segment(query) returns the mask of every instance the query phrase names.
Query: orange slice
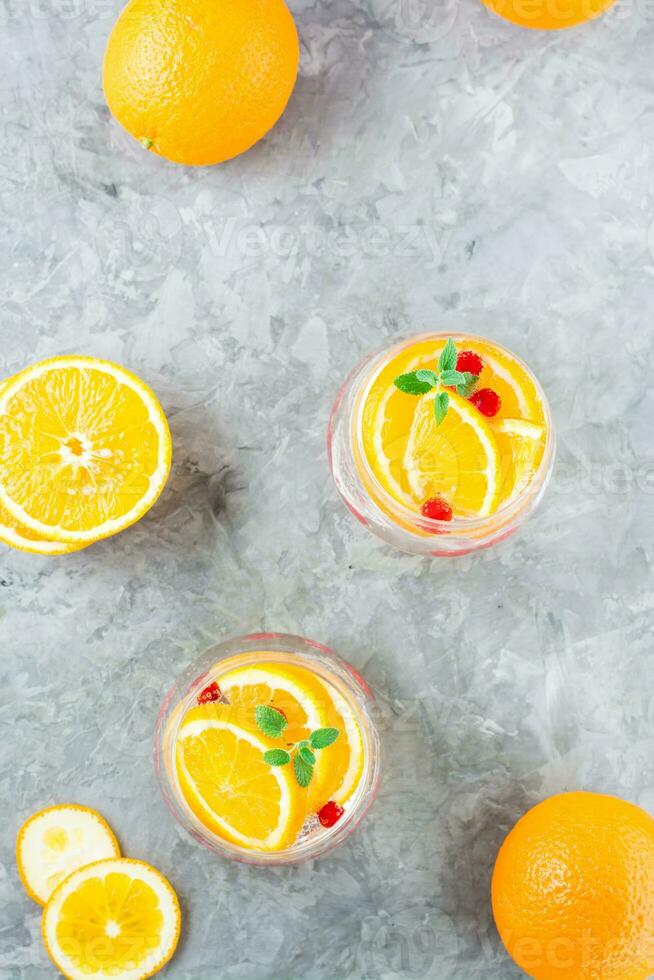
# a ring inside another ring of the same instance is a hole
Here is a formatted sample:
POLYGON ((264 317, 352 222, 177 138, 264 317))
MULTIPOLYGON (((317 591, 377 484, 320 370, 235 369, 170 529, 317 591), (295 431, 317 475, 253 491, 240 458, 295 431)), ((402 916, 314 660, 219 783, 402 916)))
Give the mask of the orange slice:
POLYGON ((16 520, 2 504, 0 504, 0 541, 5 544, 17 550, 39 555, 55 557, 76 552, 85 548, 88 545, 76 545, 48 540, 32 531, 16 520))
POLYGON ((329 684, 312 672, 296 665, 284 665, 285 674, 310 689, 313 701, 321 707, 320 727, 337 728, 340 735, 333 744, 317 752, 316 775, 309 786, 308 803, 308 812, 317 812, 329 799, 343 805, 355 792, 360 781, 364 765, 363 739, 359 723, 353 710, 334 685, 329 684))
POLYGON ((171 439, 165 416, 153 392, 135 376, 118 365, 88 357, 68 356, 41 361, 10 379, 0 391, 0 502, 21 525, 50 540, 71 544, 87 544, 122 530, 142 517, 158 498, 168 478, 171 459, 171 439))
MULTIPOLYGON (((442 426, 436 426, 433 416, 433 392, 418 398, 401 392, 393 384, 398 375, 426 368, 434 369, 445 344, 445 337, 421 339, 398 351, 374 376, 363 395, 359 418, 361 447, 368 466, 383 489, 397 501, 415 513, 429 497, 440 494, 451 504, 455 517, 483 517, 493 514, 512 492, 507 481, 503 484, 502 459, 497 443, 495 427, 468 401, 450 391, 450 408, 442 426)), ((457 351, 472 350, 482 357, 484 365, 479 382, 479 388, 492 388, 502 399, 501 409, 495 420, 521 419, 546 429, 545 409, 537 382, 519 359, 491 343, 474 337, 455 336, 457 351)), ((370 478, 362 468, 361 475, 380 507, 388 510, 370 478)))
POLYGON ((46 903, 54 890, 68 875, 82 867, 102 859, 120 856, 120 849, 112 830, 103 818, 95 811, 79 805, 61 805, 45 809, 31 817, 22 827, 18 835, 16 852, 18 869, 25 888, 31 898, 42 905, 46 903))
POLYGON ((488 424, 472 404, 455 393, 450 393, 450 405, 445 419, 440 426, 436 425, 433 407, 434 397, 431 393, 417 399, 417 405, 403 460, 403 465, 409 485, 413 507, 418 510, 424 501, 438 494, 444 496, 457 516, 485 517, 497 509, 500 492, 500 460, 496 441, 488 424))
POLYGON ((136 860, 117 858, 94 863, 74 872, 54 891, 43 913, 42 932, 47 951, 58 969, 71 980, 144 980, 159 972, 172 957, 178 944, 181 926, 181 914, 178 899, 168 880, 151 866, 136 860))
POLYGON ((264 753, 278 745, 263 735, 236 723, 243 712, 226 705, 213 705, 211 714, 197 708, 190 712, 178 733, 176 759, 179 784, 187 803, 198 819, 218 836, 247 849, 262 851, 282 850, 294 842, 304 822, 306 794, 298 785, 291 765, 273 767, 263 760, 264 753))
MULTIPOLYGON (((326 689, 312 672, 286 664, 264 662, 257 666, 247 666, 235 669, 223 675, 220 679, 221 690, 231 705, 239 707, 244 710, 240 720, 252 728, 256 728, 255 710, 258 705, 264 704, 281 710, 286 717, 288 723, 278 747, 285 747, 285 743, 295 744, 308 738, 313 730, 330 727, 329 712, 333 704, 326 689)), ((309 797, 322 798, 330 784, 330 755, 323 751, 318 754, 313 779, 309 788, 309 797)), ((309 800, 306 805, 307 812, 312 807, 309 800)))
POLYGON ((502 483, 500 505, 510 502, 518 497, 527 487, 539 469, 545 450, 547 431, 545 425, 533 423, 521 419, 502 418, 490 421, 497 442, 502 462, 502 483))
POLYGON ((358 785, 363 767, 363 742, 358 722, 345 700, 332 685, 325 684, 314 672, 295 665, 266 662, 256 667, 248 666, 231 671, 220 678, 220 687, 231 705, 244 705, 249 712, 250 726, 256 705, 267 704, 282 710, 289 723, 284 732, 284 741, 293 744, 309 738, 312 731, 321 728, 337 728, 340 734, 336 741, 326 748, 317 752, 313 781, 309 784, 306 806, 306 813, 315 812, 331 798, 340 804, 350 797, 358 785))
MULTIPOLYGON (((500 396, 502 403, 497 418, 512 418, 521 419, 543 425, 545 424, 545 413, 543 403, 533 376, 518 358, 489 342, 475 339, 465 344, 466 348, 473 350, 481 356, 484 362, 484 367, 480 376, 478 388, 491 388, 500 396)), ((464 348, 461 342, 459 349, 464 348)))

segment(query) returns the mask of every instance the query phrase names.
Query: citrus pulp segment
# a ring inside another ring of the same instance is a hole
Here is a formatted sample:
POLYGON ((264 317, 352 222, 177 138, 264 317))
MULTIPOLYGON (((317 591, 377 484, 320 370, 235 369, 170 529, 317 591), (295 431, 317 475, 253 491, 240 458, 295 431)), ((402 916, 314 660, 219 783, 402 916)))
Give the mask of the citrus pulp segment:
POLYGON ((72 804, 50 807, 32 816, 21 828, 18 834, 16 852, 18 869, 26 891, 39 904, 45 904, 54 890, 68 875, 82 867, 102 859, 120 856, 120 849, 112 830, 103 818, 95 811, 82 806, 72 804))
POLYGON ((70 544, 87 544, 122 530, 142 517, 157 499, 167 481, 171 460, 171 440, 166 418, 154 394, 140 379, 116 364, 88 357, 65 356, 38 363, 9 379, 0 392, 0 502, 19 523, 47 539, 70 544))
POLYGON ((177 896, 164 876, 144 862, 121 858, 94 863, 73 873, 54 892, 44 910, 42 925, 43 938, 50 957, 61 972, 72 980, 145 980, 160 971, 173 955, 178 943, 181 926, 181 914, 177 896))

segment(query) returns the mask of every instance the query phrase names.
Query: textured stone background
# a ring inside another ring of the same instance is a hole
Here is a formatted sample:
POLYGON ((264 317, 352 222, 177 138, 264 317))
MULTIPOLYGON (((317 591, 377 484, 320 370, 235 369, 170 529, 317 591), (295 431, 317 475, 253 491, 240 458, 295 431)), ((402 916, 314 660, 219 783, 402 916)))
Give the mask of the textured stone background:
POLYGON ((493 17, 475 0, 293 0, 302 39, 301 78, 285 118, 268 139, 244 157, 214 170, 184 170, 145 154, 110 122, 100 89, 101 54, 121 0, 0 0, 0 195, 2 210, 0 369, 7 374, 55 352, 80 352, 115 358, 143 376, 159 392, 174 429, 175 465, 169 489, 151 516, 119 538, 67 559, 49 560, 3 551, 0 557, 0 978, 38 980, 55 975, 40 945, 38 911, 22 893, 12 856, 16 830, 28 813, 53 802, 76 801, 100 808, 113 823, 127 853, 160 865, 178 888, 186 912, 183 944, 167 975, 178 980, 346 980, 410 978, 506 980, 520 975, 500 949, 489 913, 489 875, 500 839, 524 808, 554 791, 578 787, 615 792, 654 810, 654 703, 651 686, 654 454, 653 449, 654 103, 652 99, 653 8, 622 3, 600 22, 555 36, 523 32, 493 17), (385 780, 377 806, 350 844, 317 865, 267 872, 224 864, 181 837, 160 800, 151 761, 151 734, 159 702, 174 676, 212 640, 260 628, 300 632, 330 644, 362 669, 379 696, 385 720, 385 780), (428 327, 477 329, 507 344, 528 359, 549 392, 560 429, 559 467, 542 509, 520 536, 479 557, 446 563, 415 560, 387 550, 350 519, 330 483, 323 446, 329 407, 340 381, 361 355, 394 335, 428 327))

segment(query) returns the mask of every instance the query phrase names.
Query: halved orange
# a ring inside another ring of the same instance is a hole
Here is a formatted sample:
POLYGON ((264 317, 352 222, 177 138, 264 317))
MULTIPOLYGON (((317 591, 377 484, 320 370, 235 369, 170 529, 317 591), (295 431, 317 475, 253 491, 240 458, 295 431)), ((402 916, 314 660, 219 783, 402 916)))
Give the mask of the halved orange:
POLYGON ((8 380, 0 392, 0 503, 22 525, 47 539, 70 544, 87 544, 118 532, 141 518, 157 499, 167 481, 171 460, 171 440, 166 418, 153 392, 137 377, 116 364, 84 356, 64 356, 37 363, 8 380))
POLYGON ((189 712, 177 736, 176 761, 179 784, 186 801, 198 820, 219 836, 244 848, 261 851, 283 850, 296 840, 305 818, 306 791, 297 784, 292 765, 274 767, 263 760, 264 752, 280 746, 262 734, 238 723, 243 712, 226 705, 212 705, 210 713, 199 707, 189 712))
POLYGON ((118 858, 94 863, 74 872, 53 893, 44 911, 42 923, 42 932, 47 951, 58 969, 71 980, 144 980, 159 972, 172 957, 178 944, 181 926, 181 914, 178 899, 169 882, 160 872, 140 861, 118 858))
MULTIPOLYGON (((17 550, 37 554, 49 556, 57 556, 71 553, 82 549, 85 545, 74 545, 48 540, 23 525, 0 503, 0 541, 17 550)), ((0 383, 0 395, 6 385, 6 381, 0 383)))
POLYGON ((120 848, 113 832, 105 820, 95 811, 83 806, 68 804, 50 807, 35 814, 22 826, 18 834, 16 852, 18 870, 25 888, 31 898, 41 905, 46 903, 57 886, 74 871, 99 860, 120 856, 120 848))

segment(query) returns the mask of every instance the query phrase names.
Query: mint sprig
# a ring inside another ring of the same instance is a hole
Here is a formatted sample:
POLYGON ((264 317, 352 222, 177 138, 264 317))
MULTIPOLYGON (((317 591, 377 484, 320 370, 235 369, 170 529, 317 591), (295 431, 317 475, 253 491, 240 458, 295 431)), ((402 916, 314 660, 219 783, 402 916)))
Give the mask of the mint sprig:
POLYGON ((434 416, 437 427, 441 425, 447 414, 450 403, 450 395, 442 388, 454 388, 461 397, 468 398, 474 393, 480 377, 469 372, 461 372, 456 369, 458 354, 453 339, 449 338, 439 358, 437 371, 429 369, 422 369, 400 375, 394 379, 395 386, 404 393, 415 396, 421 396, 435 390, 434 405, 434 416))
MULTIPOLYGON (((292 761, 296 780, 303 789, 311 784, 317 759, 315 753, 333 744, 341 734, 338 728, 322 728, 312 731, 308 739, 297 743, 287 743, 287 749, 270 749, 263 754, 263 758, 266 763, 275 767, 287 765, 292 761)), ((288 726, 287 718, 278 710, 268 705, 258 705, 255 710, 255 718, 258 728, 270 739, 280 739, 288 726)))

